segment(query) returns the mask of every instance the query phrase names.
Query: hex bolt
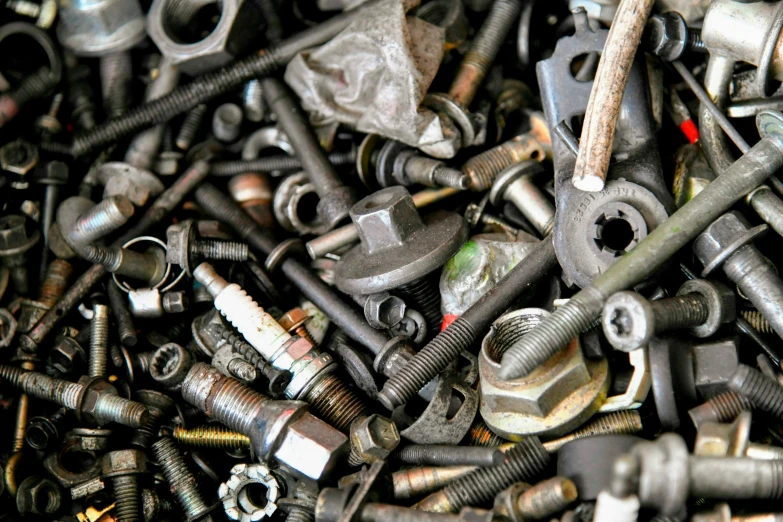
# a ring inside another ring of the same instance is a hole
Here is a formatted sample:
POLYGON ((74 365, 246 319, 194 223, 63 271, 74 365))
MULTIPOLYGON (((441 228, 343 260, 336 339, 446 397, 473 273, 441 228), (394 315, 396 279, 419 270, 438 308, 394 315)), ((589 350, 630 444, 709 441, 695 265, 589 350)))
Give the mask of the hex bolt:
MULTIPOLYGON (((305 297, 326 313, 332 323, 346 332, 351 338, 369 349, 372 353, 377 354, 383 351, 391 341, 388 336, 367 324, 362 315, 344 301, 327 285, 302 263, 292 257, 287 257, 280 263, 280 269, 305 297)), ((268 255, 279 245, 234 202, 214 186, 204 182, 196 192, 196 198, 200 206, 214 218, 227 223, 236 231, 239 237, 247 241, 253 249, 268 255)))
POLYGON ((419 465, 450 466, 496 466, 502 464, 504 460, 504 455, 498 448, 469 446, 429 445, 419 445, 413 444, 404 447, 392 455, 395 459, 406 464, 419 465))
POLYGON ((554 224, 555 210, 554 206, 543 192, 534 184, 533 177, 545 171, 537 161, 524 161, 503 170, 493 184, 489 194, 490 202, 496 207, 501 208, 506 201, 511 202, 533 226, 542 237, 546 237, 552 230, 554 224))
POLYGON ((176 404, 172 399, 162 393, 152 390, 139 390, 134 393, 134 399, 146 406, 149 414, 146 422, 133 433, 130 442, 132 445, 140 447, 147 450, 158 437, 158 433, 163 423, 176 412, 176 404))
POLYGON ((87 381, 83 384, 52 378, 37 372, 25 372, 19 368, 3 365, 0 368, 0 378, 31 396, 54 402, 70 410, 74 410, 88 423, 98 425, 108 422, 114 422, 135 428, 142 426, 149 416, 145 405, 119 397, 115 388, 95 380, 87 381), (93 402, 92 410, 85 410, 86 402, 93 402))
POLYGON ((687 27, 684 17, 675 11, 670 11, 659 15, 653 15, 649 17, 643 36, 643 43, 647 51, 660 57, 664 60, 669 62, 678 60, 687 52, 696 52, 703 53, 707 52, 705 45, 701 39, 700 30, 687 27))
POLYGON ((379 401, 390 410, 404 403, 441 372, 464 350, 468 349, 485 329, 532 285, 556 266, 557 262, 551 237, 544 240, 510 271, 491 289, 458 318, 432 340, 386 382, 379 394, 379 401))
POLYGON ((143 253, 116 246, 107 247, 98 245, 88 245, 83 249, 82 256, 87 261, 104 267, 109 272, 146 282, 148 288, 152 288, 162 280, 166 271, 165 255, 160 248, 155 247, 143 253))
POLYGON ((317 481, 334 468, 337 462, 343 458, 348 448, 348 438, 332 427, 309 414, 305 403, 297 401, 272 401, 240 383, 235 379, 222 375, 217 369, 204 363, 195 363, 182 385, 182 395, 186 401, 229 428, 248 436, 257 456, 263 460, 274 459, 317 481))
POLYGON ((121 343, 125 348, 130 348, 136 345, 138 341, 136 333, 136 329, 133 323, 133 319, 128 308, 127 297, 125 293, 115 284, 108 285, 108 295, 111 311, 117 326, 117 332, 121 343))
POLYGON ((180 150, 185 151, 189 150, 197 133, 199 132, 208 108, 206 104, 199 104, 188 111, 182 123, 175 140, 175 144, 180 150))
POLYGON ((262 79, 264 98, 271 111, 277 115, 278 123, 288 137, 295 152, 320 198, 316 210, 322 222, 330 229, 348 217, 351 207, 357 200, 353 189, 343 184, 334 168, 328 159, 301 108, 288 89, 281 81, 273 78, 262 79))
POLYGON ((532 160, 539 160, 544 158, 545 152, 541 144, 532 133, 526 133, 515 137, 467 160, 462 167, 462 171, 467 174, 470 180, 470 191, 479 192, 489 190, 500 173, 514 165, 532 160))
POLYGON ((741 214, 735 211, 725 214, 716 220, 694 241, 693 248, 695 254, 704 265, 703 277, 720 267, 727 276, 767 319, 778 335, 783 336, 783 280, 778 275, 775 267, 753 244, 754 239, 767 230, 767 225, 752 227, 741 214))
POLYGON ((205 502, 198 489, 196 478, 190 471, 173 438, 165 435, 152 445, 152 450, 174 495, 189 521, 211 522, 213 518, 207 514, 212 510, 205 502))
POLYGON ((448 467, 420 467, 402 470, 392 473, 392 480, 395 499, 405 499, 417 497, 425 493, 440 489, 450 483, 475 471, 478 466, 452 466, 448 467))
POLYGON ((89 370, 88 374, 90 378, 107 376, 108 352, 109 328, 109 308, 105 305, 96 303, 93 307, 93 317, 91 321, 91 331, 89 361, 89 370))
POLYGON ((250 437, 220 426, 209 425, 190 429, 186 429, 180 426, 175 427, 173 434, 173 438, 179 443, 183 445, 203 448, 227 450, 248 449, 251 447, 250 437))
POLYGON ((678 292, 678 296, 649 301, 639 294, 627 291, 619 292, 613 295, 607 300, 602 313, 602 326, 607 339, 618 350, 628 352, 648 344, 654 335, 678 329, 690 329, 692 334, 700 338, 706 338, 716 333, 720 326, 734 320, 736 316, 735 301, 733 291, 721 283, 704 280, 693 280, 685 283, 678 292))
POLYGON ((753 408, 751 401, 743 395, 737 393, 729 390, 713 397, 704 403, 689 410, 688 413, 696 428, 700 427, 703 423, 710 422, 724 423, 731 422, 744 411, 749 411, 753 408))
POLYGON ((29 290, 29 284, 26 253, 37 243, 41 235, 38 230, 31 230, 27 218, 21 215, 6 215, 0 219, 0 261, 4 267, 8 268, 15 291, 21 295, 26 295, 29 290))
POLYGON ((629 252, 624 255, 612 266, 593 280, 590 286, 584 288, 503 354, 501 376, 507 380, 527 375, 563 348, 599 316, 607 298, 618 291, 631 287, 657 271, 670 258, 738 200, 783 166, 783 142, 777 133, 776 122, 780 121, 781 114, 763 110, 756 119, 763 139, 711 183, 695 198, 684 205, 629 252))
POLYGON ((47 417, 39 416, 31 418, 26 428, 25 435, 25 442, 34 449, 44 451, 50 449, 59 442, 60 438, 64 433, 68 419, 68 410, 65 408, 60 408, 52 414, 47 417))
POLYGON ((759 371, 741 363, 729 382, 729 389, 750 401, 753 406, 773 416, 779 420, 783 420, 783 389, 776 380, 765 375, 759 371))
POLYGON ((120 450, 107 453, 104 457, 102 465, 103 477, 111 479, 114 490, 117 522, 144 522, 141 494, 138 482, 138 475, 147 471, 145 454, 138 450, 120 450))
POLYGON ((217 240, 204 240, 199 238, 198 229, 194 221, 187 220, 171 226, 167 229, 167 249, 166 258, 167 262, 174 263, 180 266, 188 274, 192 274, 192 270, 201 260, 227 260, 241 262, 248 260, 248 247, 245 243, 217 240))
POLYGON ((428 496, 413 507, 425 511, 451 513, 456 512, 464 506, 478 506, 486 504, 505 488, 517 482, 523 481, 528 482, 540 476, 549 464, 550 457, 538 438, 534 436, 525 439, 506 451, 504 463, 499 466, 481 468, 453 482, 440 491, 428 496))

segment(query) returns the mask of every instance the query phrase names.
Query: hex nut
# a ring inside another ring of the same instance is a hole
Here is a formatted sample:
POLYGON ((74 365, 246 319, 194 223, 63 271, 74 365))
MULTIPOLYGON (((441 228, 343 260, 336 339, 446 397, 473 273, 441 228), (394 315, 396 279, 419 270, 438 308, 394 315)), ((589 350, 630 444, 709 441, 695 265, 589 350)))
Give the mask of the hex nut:
POLYGON ((17 511, 22 515, 36 515, 50 519, 56 515, 62 507, 63 493, 61 489, 55 482, 37 475, 26 478, 18 487, 16 498, 17 511))
POLYGON ((241 522, 254 522, 273 515, 277 509, 276 502, 280 496, 280 488, 277 480, 266 466, 259 464, 243 464, 235 465, 231 470, 231 474, 228 480, 220 485, 218 489, 218 495, 223 505, 224 510, 229 519, 241 522), (265 501, 262 505, 251 495, 248 488, 260 486, 265 489, 265 501))
POLYGON ((596 412, 606 397, 610 383, 607 359, 589 361, 584 358, 578 337, 570 344, 528 375, 521 378, 505 381, 499 377, 502 353, 523 335, 542 321, 549 313, 544 310, 531 308, 514 311, 497 319, 484 339, 479 356, 480 391, 481 395, 480 411, 484 420, 492 430, 506 439, 518 441, 529 435, 557 436, 567 433, 582 423, 596 412))
POLYGON ((147 17, 149 35, 164 56, 184 73, 194 76, 225 65, 244 50, 245 45, 252 40, 261 18, 261 12, 256 2, 248 0, 223 0, 219 2, 215 0, 154 0, 147 17), (201 10, 210 6, 216 6, 220 12, 219 21, 209 35, 200 40, 195 40, 188 30, 201 10))
POLYGON ((67 2, 59 9, 60 21, 57 28, 58 39, 64 46, 80 56, 98 56, 129 49, 145 38, 145 19, 138 0, 93 0, 89 2, 67 2))
POLYGON ((334 468, 344 457, 347 446, 347 440, 344 435, 327 424, 308 413, 304 414, 288 425, 282 441, 274 452, 274 457, 291 468, 306 476, 318 481, 334 468))
POLYGON ((32 170, 38 163, 39 158, 38 153, 38 148, 32 144, 20 139, 8 143, 0 147, 0 168, 17 175, 24 176, 32 170))
POLYGON ((400 442, 400 435, 395 423, 389 419, 377 414, 373 414, 352 424, 350 430, 350 437, 352 449, 368 464, 378 460, 385 460, 400 442))
POLYGON ((147 471, 146 458, 144 452, 140 450, 127 449, 129 450, 119 450, 110 452, 104 455, 102 463, 102 473, 104 478, 143 473, 147 471))

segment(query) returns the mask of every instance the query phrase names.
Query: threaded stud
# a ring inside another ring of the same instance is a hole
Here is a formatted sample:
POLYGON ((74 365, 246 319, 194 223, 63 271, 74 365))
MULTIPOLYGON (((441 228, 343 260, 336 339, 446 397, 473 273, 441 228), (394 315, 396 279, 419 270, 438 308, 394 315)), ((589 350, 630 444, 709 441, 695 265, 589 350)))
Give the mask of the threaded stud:
POLYGON ((250 448, 250 438, 242 434, 220 426, 204 426, 191 429, 186 429, 178 425, 174 430, 173 435, 174 439, 180 444, 197 447, 227 450, 246 449, 250 448))
POLYGON ((93 308, 94 315, 91 321, 91 333, 89 363, 89 377, 105 377, 107 374, 108 352, 109 322, 109 310, 107 306, 102 304, 95 304, 93 308))

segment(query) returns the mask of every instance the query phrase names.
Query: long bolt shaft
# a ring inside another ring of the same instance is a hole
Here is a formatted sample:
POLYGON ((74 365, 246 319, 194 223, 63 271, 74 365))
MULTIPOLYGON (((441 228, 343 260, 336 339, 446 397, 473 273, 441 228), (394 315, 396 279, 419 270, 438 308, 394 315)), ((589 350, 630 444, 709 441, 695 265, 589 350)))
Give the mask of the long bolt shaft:
POLYGON ((656 271, 671 257, 732 205, 783 166, 783 140, 778 136, 768 135, 701 192, 673 214, 634 248, 582 290, 504 353, 502 361, 501 377, 508 380, 527 375, 560 350, 598 317, 608 296, 637 284, 656 271))
POLYGON ((107 305, 95 304, 93 308, 94 315, 91 324, 90 354, 89 357, 89 377, 104 377, 107 375, 108 353, 109 321, 109 313, 107 305))
POLYGON ((188 468, 174 440, 167 436, 154 443, 152 447, 156 460, 160 465, 173 493, 186 515, 188 520, 194 520, 208 512, 209 508, 203 499, 197 487, 197 481, 188 468))

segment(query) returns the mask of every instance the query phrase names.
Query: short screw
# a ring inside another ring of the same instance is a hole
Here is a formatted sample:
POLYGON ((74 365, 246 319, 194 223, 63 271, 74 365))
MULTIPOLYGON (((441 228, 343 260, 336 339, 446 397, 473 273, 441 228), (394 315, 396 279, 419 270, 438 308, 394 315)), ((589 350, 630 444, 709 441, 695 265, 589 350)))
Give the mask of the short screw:
POLYGON ((51 401, 70 410, 74 410, 83 415, 86 413, 78 409, 85 403, 81 399, 85 393, 96 393, 94 411, 86 416, 85 420, 93 424, 99 425, 105 422, 114 422, 135 428, 142 426, 149 416, 145 405, 119 397, 117 391, 111 386, 101 386, 97 387, 95 382, 88 384, 87 388, 82 384, 51 378, 39 372, 25 372, 21 369, 3 364, 0 368, 0 378, 29 395, 42 399, 51 401))
POLYGON ((91 332, 89 362, 89 377, 107 377, 108 351, 109 323, 109 311, 106 305, 97 303, 93 305, 93 317, 91 321, 91 332))
POLYGON ((177 148, 184 151, 189 150, 193 141, 201 126, 207 111, 207 104, 199 104, 188 111, 177 135, 175 141, 177 148))
POLYGON ((704 403, 689 410, 688 413, 697 428, 704 423, 709 422, 725 423, 733 421, 742 411, 748 411, 752 409, 752 404, 746 397, 733 391, 726 391, 712 398, 704 403))
POLYGON ((442 490, 427 497, 414 506, 420 510, 450 513, 458 511, 464 506, 477 506, 486 504, 505 488, 517 482, 523 481, 528 482, 539 476, 549 464, 551 458, 537 437, 529 437, 505 452, 505 462, 500 466, 480 468, 448 485, 442 490))
POLYGON ((138 339, 132 317, 128 308, 127 297, 123 291, 115 284, 110 284, 108 288, 108 295, 111 311, 117 325, 117 330, 121 344, 127 348, 137 345, 138 339))
POLYGON ((757 408, 768 413, 779 420, 783 420, 783 389, 776 380, 769 377, 749 366, 740 364, 729 382, 729 389, 748 400, 757 408))
POLYGON ((179 443, 188 446, 227 450, 248 449, 251 447, 250 437, 220 426, 209 425, 191 429, 186 429, 180 426, 175 427, 173 434, 174 439, 179 443))
POLYGON ((467 160, 461 169, 470 179, 469 189, 479 193, 488 190, 493 184, 498 175, 507 168, 526 161, 543 159, 545 152, 538 140, 529 132, 515 137, 467 160))
POLYGON ((156 460, 162 469, 163 473, 186 516, 189 521, 199 520, 205 522, 213 520, 209 515, 210 510, 198 489, 196 479, 187 467, 186 463, 179 450, 173 438, 165 435, 151 446, 156 460))

